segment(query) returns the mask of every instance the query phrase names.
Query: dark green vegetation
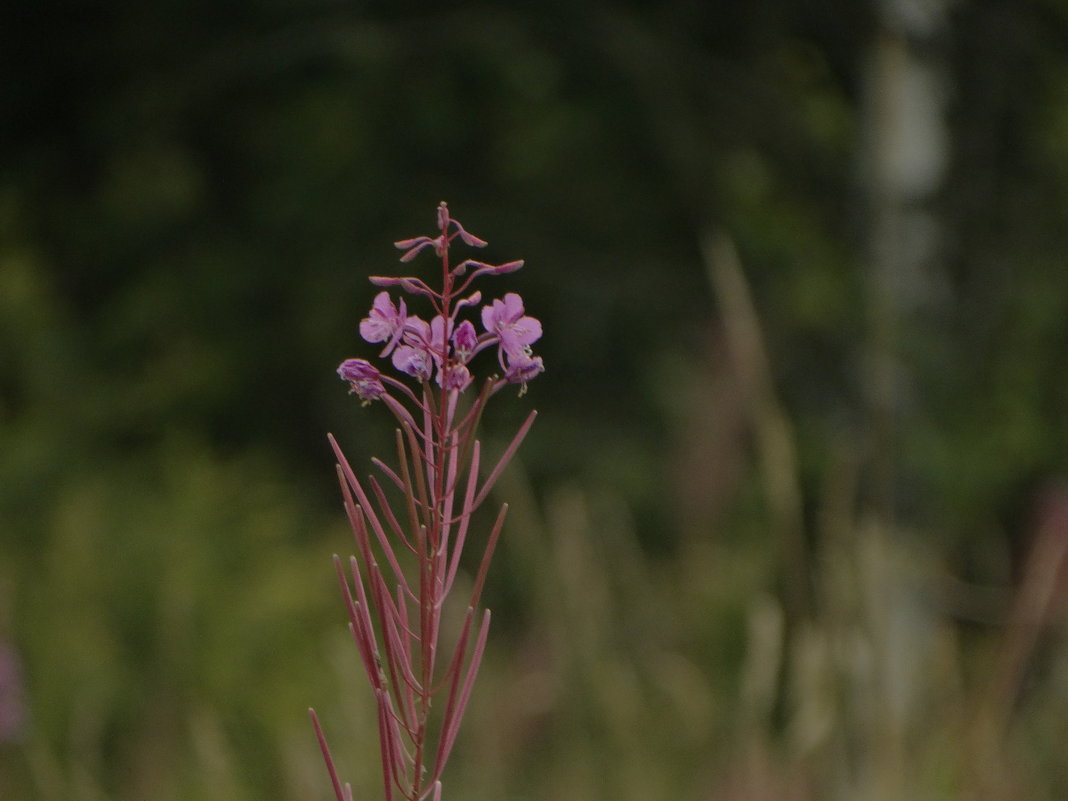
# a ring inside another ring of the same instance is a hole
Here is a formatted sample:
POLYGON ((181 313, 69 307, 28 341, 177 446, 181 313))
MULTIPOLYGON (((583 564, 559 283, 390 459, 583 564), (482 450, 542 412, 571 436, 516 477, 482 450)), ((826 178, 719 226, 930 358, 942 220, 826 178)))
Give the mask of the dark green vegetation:
POLYGON ((446 784, 447 799, 850 799, 1064 798, 1068 660, 1063 578, 1041 568, 1062 560, 1068 533, 1058 482, 1068 481, 1068 17, 1064 0, 962 0, 932 20, 880 18, 869 3, 838 1, 480 4, 233 2, 121 2, 18 2, 0 30, 0 636, 21 654, 30 716, 15 742, 0 742, 0 795, 5 799, 326 799, 330 791, 304 710, 316 705, 359 800, 378 797, 374 714, 346 631, 329 556, 351 551, 324 433, 333 430, 357 467, 391 442, 384 412, 359 408, 332 371, 344 357, 372 355, 356 331, 374 293, 365 276, 394 269, 393 239, 431 232, 438 200, 492 244, 487 260, 527 259, 512 281, 547 332, 537 348, 549 368, 519 403, 502 396, 485 422, 488 441, 511 430, 533 404, 541 415, 500 493, 515 503, 486 595, 496 614, 490 649, 446 784), (903 135, 915 160, 893 158, 903 135))

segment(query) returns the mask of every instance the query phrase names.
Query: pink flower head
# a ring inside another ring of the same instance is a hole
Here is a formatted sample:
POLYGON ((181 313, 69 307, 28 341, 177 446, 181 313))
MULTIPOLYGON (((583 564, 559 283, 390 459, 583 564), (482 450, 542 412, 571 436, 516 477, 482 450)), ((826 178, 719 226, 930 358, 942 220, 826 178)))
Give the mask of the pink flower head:
POLYGON ((364 359, 348 359, 341 363, 337 371, 339 378, 350 383, 350 392, 354 393, 366 403, 380 398, 385 392, 380 373, 374 366, 364 359))
MULTIPOLYGON (((474 381, 469 366, 481 350, 495 347, 504 382, 522 384, 545 370, 542 359, 534 355, 530 346, 542 336, 541 321, 525 314, 522 297, 513 292, 482 306, 482 292, 468 289, 477 278, 510 274, 523 266, 521 259, 495 265, 469 258, 450 267, 449 248, 455 242, 478 248, 488 244, 467 230, 451 214, 447 205, 443 202, 436 208, 437 235, 402 239, 393 244, 402 251, 401 262, 409 262, 424 250, 432 250, 443 258, 445 292, 434 291, 423 279, 413 276, 371 276, 371 282, 382 289, 375 296, 369 314, 358 325, 363 340, 383 346, 379 356, 390 359, 394 370, 425 384, 432 380, 445 390, 464 390, 474 381), (404 298, 391 296, 394 286, 401 292, 427 298, 438 314, 428 321, 409 314, 404 298), (478 333, 475 320, 464 319, 479 305, 485 333, 478 333)), ((367 402, 387 394, 383 383, 400 387, 394 377, 385 377, 363 360, 347 360, 338 371, 351 386, 351 391, 367 402)))
POLYGON ((406 320, 406 305, 402 298, 399 303, 399 307, 394 305, 393 301, 388 292, 382 291, 375 296, 369 317, 363 319, 360 324, 360 333, 365 340, 372 343, 385 342, 386 344, 380 356, 387 356, 395 348, 403 333, 406 320))
POLYGON ((530 316, 524 316, 524 308, 522 298, 516 293, 507 293, 503 300, 494 300, 492 304, 483 307, 481 315, 483 324, 486 330, 497 337, 502 351, 511 356, 525 353, 529 355, 530 345, 541 337, 542 329, 540 321, 530 316))

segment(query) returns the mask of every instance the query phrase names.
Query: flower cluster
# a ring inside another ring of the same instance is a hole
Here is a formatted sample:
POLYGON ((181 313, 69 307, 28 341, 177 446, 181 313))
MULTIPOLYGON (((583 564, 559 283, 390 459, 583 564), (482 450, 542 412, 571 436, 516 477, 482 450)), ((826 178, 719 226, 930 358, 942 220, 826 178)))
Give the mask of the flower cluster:
MULTIPOLYGON (((545 370, 542 358, 533 354, 531 345, 543 335, 540 321, 526 314, 521 296, 513 291, 480 307, 481 334, 469 319, 460 319, 461 313, 482 303, 481 291, 463 296, 478 276, 511 273, 524 265, 521 260, 493 266, 470 258, 453 267, 449 263, 449 243, 457 238, 472 247, 482 247, 488 243, 466 231, 461 224, 450 216, 445 202, 438 206, 439 236, 403 240, 394 244, 404 251, 400 261, 407 262, 429 247, 442 259, 444 271, 443 290, 438 293, 417 277, 371 277, 372 282, 380 286, 396 286, 410 294, 426 296, 436 313, 429 322, 416 315, 409 315, 404 297, 395 300, 386 289, 375 296, 369 315, 360 322, 360 334, 368 343, 383 344, 379 357, 390 359, 394 369, 425 384, 433 380, 441 389, 463 391, 473 382, 468 363, 483 350, 495 349, 503 377, 494 380, 494 391, 504 384, 519 384, 525 390, 526 383, 545 370)), ((404 387, 364 359, 347 359, 338 367, 338 375, 350 384, 351 391, 366 402, 381 399, 388 391, 385 384, 404 387)))

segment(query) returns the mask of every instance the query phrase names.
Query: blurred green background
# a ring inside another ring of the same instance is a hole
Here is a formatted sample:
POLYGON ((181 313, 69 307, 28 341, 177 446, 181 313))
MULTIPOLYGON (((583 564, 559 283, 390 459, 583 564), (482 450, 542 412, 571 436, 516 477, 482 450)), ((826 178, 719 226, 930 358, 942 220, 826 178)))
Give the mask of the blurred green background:
POLYGON ((329 555, 351 551, 324 434, 334 431, 356 466, 387 450, 391 429, 382 408, 360 409, 333 373, 342 358, 375 353, 356 332, 374 294, 365 277, 397 268, 392 240, 432 232, 437 202, 490 243, 487 260, 527 259, 526 269, 503 280, 543 322, 546 372, 520 400, 504 392, 487 413, 485 438, 499 445, 532 405, 542 414, 497 494, 514 505, 487 592, 496 628, 445 786, 451 800, 1063 799, 1068 796, 1068 313, 1068 4, 1062 0, 810 0, 452 3, 251 0, 90 4, 42 0, 9 6, 0 33, 0 798, 48 801, 332 798, 305 709, 317 707, 356 799, 380 798, 374 711, 347 632, 329 555))

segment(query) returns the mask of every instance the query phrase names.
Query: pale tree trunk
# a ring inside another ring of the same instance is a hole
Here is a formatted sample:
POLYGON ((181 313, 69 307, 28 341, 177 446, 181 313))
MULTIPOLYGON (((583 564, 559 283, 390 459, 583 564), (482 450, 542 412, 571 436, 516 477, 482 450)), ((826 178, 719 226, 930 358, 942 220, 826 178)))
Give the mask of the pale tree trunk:
POLYGON ((947 96, 944 70, 945 24, 951 0, 883 0, 879 5, 878 32, 870 47, 866 84, 861 175, 867 202, 867 316, 865 393, 870 426, 866 463, 866 494, 857 552, 866 566, 864 613, 871 657, 867 674, 856 678, 868 688, 866 707, 856 710, 867 753, 856 767, 854 797, 881 801, 909 797, 908 728, 923 716, 922 701, 918 696, 930 647, 934 622, 921 603, 917 570, 921 560, 908 556, 901 532, 908 527, 909 491, 898 455, 898 443, 922 410, 923 401, 909 359, 945 301, 939 261, 942 229, 933 205, 946 171, 949 146, 945 110, 947 96))

